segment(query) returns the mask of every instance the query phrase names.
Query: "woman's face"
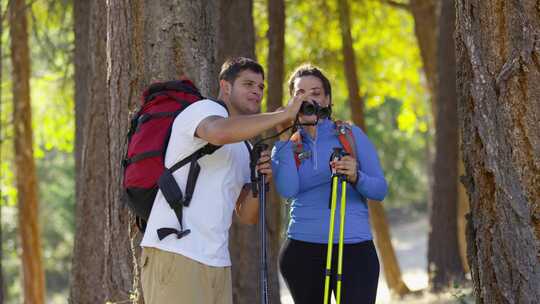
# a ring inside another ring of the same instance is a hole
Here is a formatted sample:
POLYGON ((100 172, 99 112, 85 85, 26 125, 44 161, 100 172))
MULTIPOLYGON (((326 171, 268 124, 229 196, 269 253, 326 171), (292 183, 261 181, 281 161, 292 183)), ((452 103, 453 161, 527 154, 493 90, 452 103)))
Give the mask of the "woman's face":
MULTIPOLYGON (((330 99, 324 90, 322 81, 317 77, 309 75, 297 78, 294 80, 293 95, 305 94, 305 101, 316 101, 320 107, 328 107, 330 104, 330 99)), ((308 116, 300 115, 300 123, 315 123, 317 119, 316 115, 312 115, 308 116)))

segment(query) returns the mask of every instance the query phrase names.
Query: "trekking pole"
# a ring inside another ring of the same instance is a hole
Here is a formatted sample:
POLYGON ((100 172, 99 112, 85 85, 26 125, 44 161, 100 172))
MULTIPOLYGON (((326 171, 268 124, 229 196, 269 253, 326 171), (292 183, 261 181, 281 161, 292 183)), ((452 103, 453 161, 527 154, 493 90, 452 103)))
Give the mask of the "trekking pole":
MULTIPOLYGON (((336 169, 331 168, 332 172, 332 187, 331 191, 330 214, 329 232, 328 236, 327 253, 325 280, 324 304, 327 304, 329 299, 330 291, 331 265, 332 267, 332 253, 334 234, 334 229, 337 195, 337 187, 340 176, 335 170, 336 169)), ((342 156, 343 152, 343 148, 334 148, 334 151, 331 156, 330 161, 339 160, 342 156)), ((342 231, 342 223, 340 223, 340 242, 342 243, 341 235, 342 231)), ((339 281, 341 279, 339 273, 338 277, 339 281)), ((342 194, 342 205, 344 198, 342 194)), ((339 304, 339 296, 337 300, 339 304)), ((342 215, 345 212, 341 211, 342 215)))
MULTIPOLYGON (((268 274, 267 261, 266 238, 266 223, 265 218, 266 196, 266 174, 259 174, 257 171, 258 177, 258 185, 259 207, 259 218, 260 248, 260 300, 262 304, 268 304, 268 274)), ((257 163, 259 158, 262 151, 266 150, 268 146, 265 144, 259 144, 254 147, 254 152, 256 156, 255 160, 255 164, 257 163)))
POLYGON ((341 175, 340 177, 342 189, 341 194, 340 222, 340 229, 338 253, 338 262, 336 290, 336 304, 340 304, 341 291, 342 277, 342 267, 344 239, 344 229, 346 206, 346 180, 345 176, 341 175))

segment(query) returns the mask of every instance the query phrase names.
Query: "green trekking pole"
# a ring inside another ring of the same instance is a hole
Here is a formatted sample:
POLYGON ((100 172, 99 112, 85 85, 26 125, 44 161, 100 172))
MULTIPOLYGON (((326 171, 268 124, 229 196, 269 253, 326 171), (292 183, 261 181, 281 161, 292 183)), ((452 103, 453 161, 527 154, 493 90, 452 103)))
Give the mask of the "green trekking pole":
POLYGON ((327 252, 327 256, 325 278, 324 304, 328 303, 330 283, 331 270, 332 258, 333 236, 334 232, 334 224, 336 204, 338 177, 336 176, 332 176, 332 186, 331 205, 329 230, 328 239, 327 252))
POLYGON ((342 279, 342 269, 344 237, 344 229, 346 205, 346 179, 342 176, 340 176, 341 184, 342 188, 341 197, 340 220, 340 229, 338 253, 338 258, 337 281, 336 292, 337 304, 340 304, 341 289, 342 279))
MULTIPOLYGON (((335 215, 337 199, 337 190, 338 180, 344 180, 333 168, 332 171, 332 188, 331 192, 330 213, 330 218, 328 239, 327 252, 326 268, 325 277, 325 281, 324 304, 328 304, 329 297, 330 293, 330 280, 331 276, 332 256, 333 241, 334 231, 335 215)), ((334 148, 334 151, 331 157, 330 161, 339 160, 343 156, 343 152, 342 148, 334 148)), ((341 217, 342 218, 340 225, 340 250, 342 253, 343 233, 343 220, 344 218, 342 214, 341 217)), ((341 270, 339 270, 338 277, 339 283, 341 280, 341 270)), ((338 263, 341 264, 341 253, 339 253, 338 258, 339 258, 338 263)), ((344 198, 345 198, 342 194, 342 209, 344 208, 343 206, 344 198)), ((339 303, 339 296, 337 296, 337 303, 339 303)), ((344 215, 344 210, 340 212, 344 215)), ((338 283, 339 287, 342 284, 338 283)))

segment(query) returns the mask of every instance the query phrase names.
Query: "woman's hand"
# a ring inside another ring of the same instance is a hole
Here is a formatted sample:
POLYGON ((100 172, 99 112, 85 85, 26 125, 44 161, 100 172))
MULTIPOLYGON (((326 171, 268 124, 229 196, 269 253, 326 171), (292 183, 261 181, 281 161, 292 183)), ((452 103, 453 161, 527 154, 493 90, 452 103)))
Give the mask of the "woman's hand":
POLYGON ((358 170, 357 163, 356 159, 348 155, 343 157, 339 160, 331 162, 331 167, 336 170, 337 173, 345 175, 347 179, 350 183, 355 184, 357 180, 358 176, 358 170))

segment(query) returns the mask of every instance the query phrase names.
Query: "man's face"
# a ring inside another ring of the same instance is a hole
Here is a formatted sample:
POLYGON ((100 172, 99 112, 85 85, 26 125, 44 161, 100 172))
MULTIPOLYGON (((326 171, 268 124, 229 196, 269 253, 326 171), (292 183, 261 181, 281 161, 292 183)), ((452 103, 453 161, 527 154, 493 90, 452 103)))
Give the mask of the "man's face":
POLYGON ((262 75, 249 70, 245 70, 240 73, 231 86, 230 95, 230 102, 235 111, 244 115, 261 113, 261 105, 264 89, 264 80, 262 75))

